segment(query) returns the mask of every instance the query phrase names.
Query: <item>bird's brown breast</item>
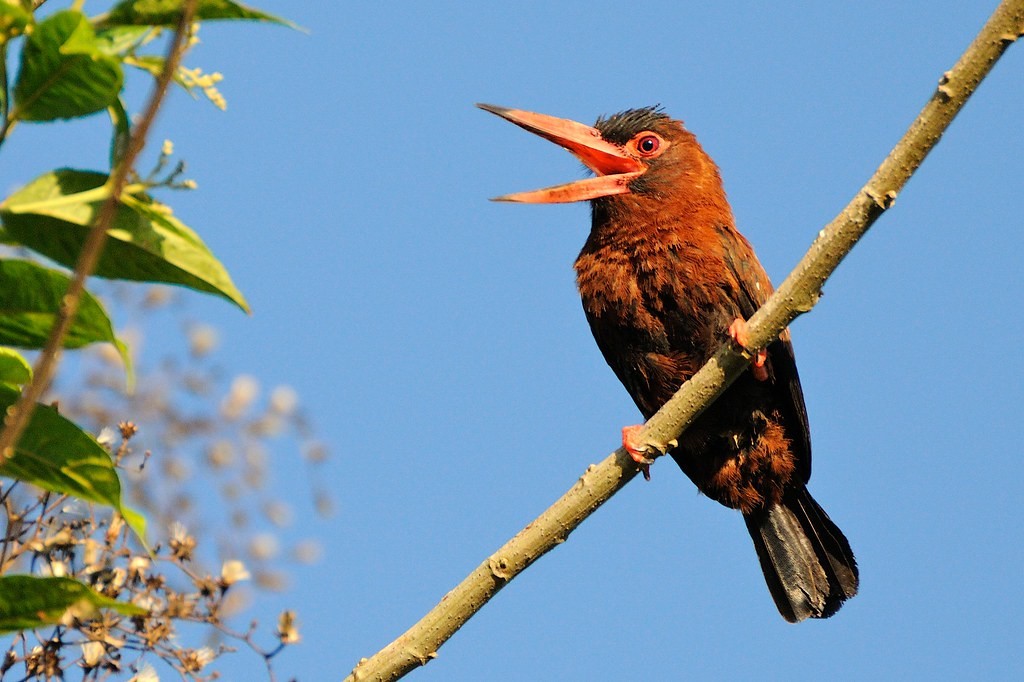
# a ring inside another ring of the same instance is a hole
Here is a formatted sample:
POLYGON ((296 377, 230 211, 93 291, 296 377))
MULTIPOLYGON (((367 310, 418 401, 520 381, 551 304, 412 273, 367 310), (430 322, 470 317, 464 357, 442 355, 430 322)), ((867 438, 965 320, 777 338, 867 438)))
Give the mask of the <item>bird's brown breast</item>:
MULTIPOLYGON (((645 225, 607 225, 593 231, 575 264, 583 307, 600 350, 647 419, 726 341, 728 325, 737 317, 748 318, 771 291, 770 282, 746 241, 728 224, 699 224, 669 221, 645 225)), ((790 433, 800 428, 784 403, 792 397, 773 372, 774 356, 784 349, 776 348, 769 353, 769 381, 760 383, 748 371, 691 425, 672 454, 702 492, 724 504, 748 512, 764 504, 778 501, 799 467, 794 440, 790 433)))

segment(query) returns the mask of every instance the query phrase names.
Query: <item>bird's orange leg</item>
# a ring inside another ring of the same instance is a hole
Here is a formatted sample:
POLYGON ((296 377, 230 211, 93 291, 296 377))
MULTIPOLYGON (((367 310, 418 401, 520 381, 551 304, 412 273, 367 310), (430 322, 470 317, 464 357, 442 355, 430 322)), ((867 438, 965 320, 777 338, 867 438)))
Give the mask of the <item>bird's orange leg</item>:
MULTIPOLYGON (((749 334, 746 320, 738 317, 733 321, 728 330, 728 333, 731 339, 742 348, 747 350, 749 341, 749 334)), ((769 377, 765 365, 767 357, 767 352, 764 348, 753 354, 751 362, 753 376, 759 381, 766 381, 769 377)))
POLYGON ((624 448, 631 457, 638 465, 646 481, 651 481, 649 467, 653 460, 645 456, 646 447, 637 447, 636 438, 644 425, 623 426, 622 433, 622 443, 624 448))

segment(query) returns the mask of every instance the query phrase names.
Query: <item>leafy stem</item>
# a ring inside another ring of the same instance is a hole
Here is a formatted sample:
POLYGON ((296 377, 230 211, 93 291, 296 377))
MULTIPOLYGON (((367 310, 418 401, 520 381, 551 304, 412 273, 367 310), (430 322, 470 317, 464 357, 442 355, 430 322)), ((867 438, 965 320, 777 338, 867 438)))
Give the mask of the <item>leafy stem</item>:
POLYGON ((33 371, 33 379, 25 388, 18 400, 7 412, 0 436, 0 466, 11 457, 16 443, 26 427, 38 401, 49 384, 57 365, 61 348, 73 321, 85 287, 85 281, 95 268, 103 249, 108 229, 114 218, 119 200, 126 187, 135 161, 144 147, 149 130, 163 101, 174 73, 188 44, 187 38, 198 0, 186 0, 169 48, 166 62, 142 117, 132 134, 126 152, 114 170, 109 183, 111 193, 104 203, 83 247, 58 316, 46 345, 40 354, 33 371))

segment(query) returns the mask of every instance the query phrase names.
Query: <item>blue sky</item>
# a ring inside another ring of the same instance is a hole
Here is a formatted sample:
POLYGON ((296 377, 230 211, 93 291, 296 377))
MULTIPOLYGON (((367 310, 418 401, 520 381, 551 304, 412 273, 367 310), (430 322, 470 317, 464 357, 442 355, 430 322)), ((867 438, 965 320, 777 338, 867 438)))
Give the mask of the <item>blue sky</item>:
MULTIPOLYGON (((176 93, 153 138, 171 137, 201 190, 170 199, 227 265, 255 311, 249 318, 214 299, 192 294, 190 313, 221 326, 230 369, 294 386, 334 455, 328 483, 338 502, 338 515, 324 523, 301 506, 305 471, 283 456, 271 483, 300 502, 296 533, 318 535, 326 546, 322 562, 295 572, 291 591, 261 599, 253 614, 269 623, 284 605, 298 609, 305 643, 280 657, 279 673, 309 680, 335 678, 403 632, 472 569, 619 444, 619 428, 639 420, 634 405, 601 358, 579 307, 571 265, 590 227, 587 207, 494 205, 487 197, 582 178, 580 164, 563 151, 472 107, 479 100, 592 122, 598 115, 656 103, 687 123, 720 166, 739 225, 777 283, 878 165, 986 19, 996 2, 729 3, 293 3, 268 1, 258 5, 309 28, 309 34, 260 25, 209 25, 188 64, 225 73, 226 113, 176 93)), ((827 284, 821 304, 792 326, 816 457, 810 489, 846 533, 861 565, 861 593, 831 620, 789 625, 776 614, 740 516, 702 497, 668 459, 654 465, 650 484, 637 479, 555 550, 507 587, 449 642, 417 680, 562 679, 1018 677, 1022 549, 1020 416, 1024 328, 1020 313, 1024 46, 1009 51, 896 202, 827 284)), ((83 134, 40 151, 17 133, 9 144, 1 179, 5 190, 55 165, 102 167, 106 149, 83 134)), ((222 668, 227 679, 242 679, 254 662, 242 653, 222 668)))

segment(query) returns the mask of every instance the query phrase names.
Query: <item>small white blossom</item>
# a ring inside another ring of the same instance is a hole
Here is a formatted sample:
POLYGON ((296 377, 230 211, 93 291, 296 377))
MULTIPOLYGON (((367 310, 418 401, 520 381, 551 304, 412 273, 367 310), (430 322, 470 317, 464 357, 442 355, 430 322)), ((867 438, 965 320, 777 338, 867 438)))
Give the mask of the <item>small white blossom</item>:
POLYGON ((106 448, 111 448, 116 441, 118 434, 116 430, 108 426, 104 426, 96 438, 97 443, 106 448))
POLYGON ((130 678, 129 682, 159 682, 159 677, 154 669, 148 664, 144 664, 139 670, 137 674, 130 678))
POLYGON ((105 653, 105 647, 100 641, 89 641, 81 645, 83 662, 86 668, 92 668, 96 666, 105 653))
POLYGON ((227 587, 237 582, 250 579, 251 577, 243 562, 236 560, 228 560, 222 564, 221 579, 224 586, 227 587))

